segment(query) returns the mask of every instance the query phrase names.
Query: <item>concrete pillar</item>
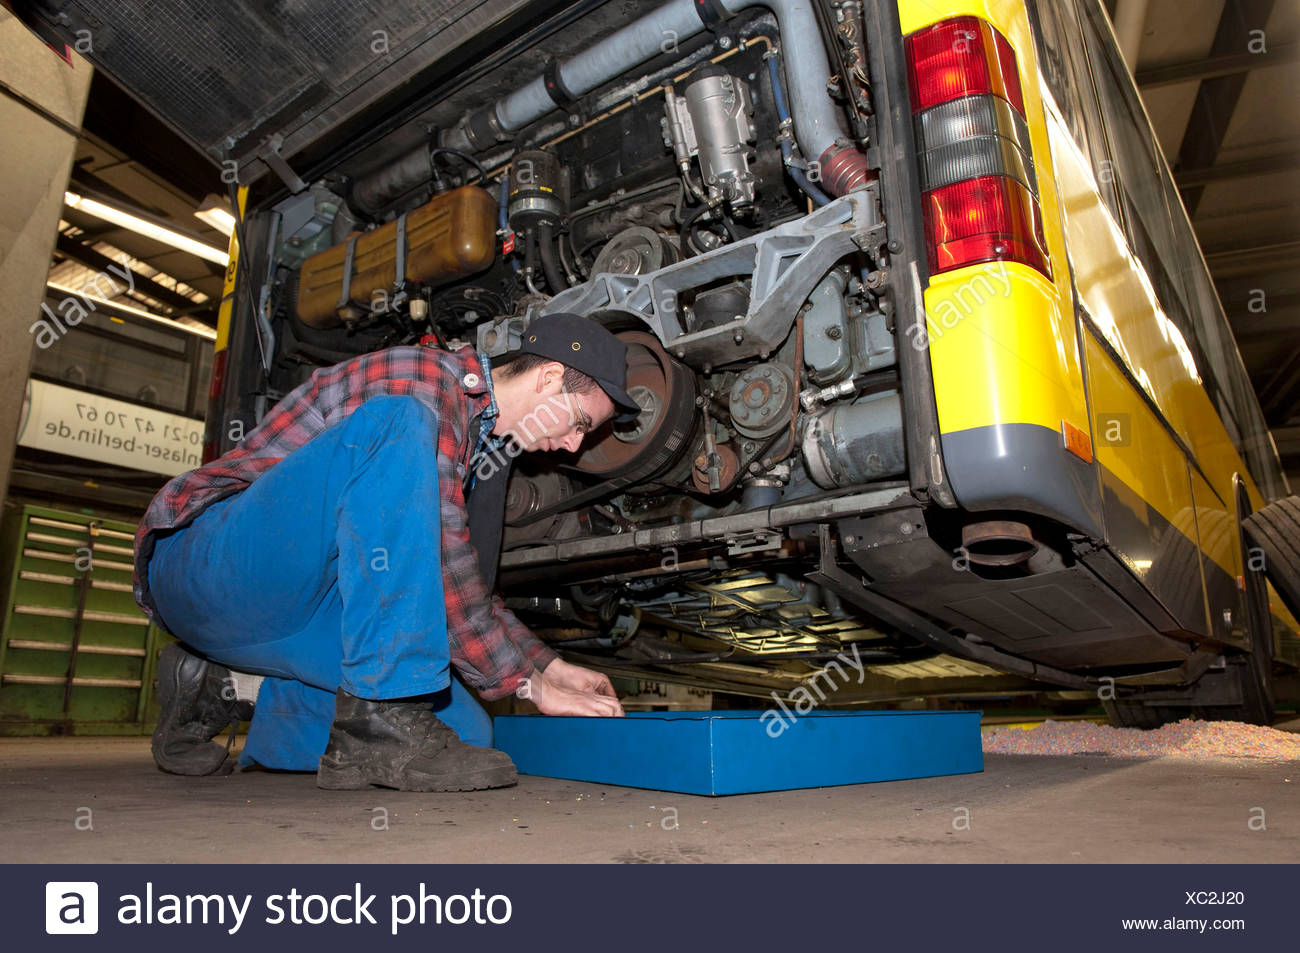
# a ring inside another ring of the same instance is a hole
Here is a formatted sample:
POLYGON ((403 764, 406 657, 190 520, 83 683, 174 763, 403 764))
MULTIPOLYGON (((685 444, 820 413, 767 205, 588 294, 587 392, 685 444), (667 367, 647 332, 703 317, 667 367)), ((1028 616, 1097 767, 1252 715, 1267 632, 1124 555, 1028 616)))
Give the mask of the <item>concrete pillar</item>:
POLYGON ((0 5, 0 181, 4 181, 0 193, 0 500, 7 490, 34 341, 30 328, 38 317, 68 179, 87 99, 92 71, 90 63, 71 50, 66 60, 33 34, 5 8, 0 5))

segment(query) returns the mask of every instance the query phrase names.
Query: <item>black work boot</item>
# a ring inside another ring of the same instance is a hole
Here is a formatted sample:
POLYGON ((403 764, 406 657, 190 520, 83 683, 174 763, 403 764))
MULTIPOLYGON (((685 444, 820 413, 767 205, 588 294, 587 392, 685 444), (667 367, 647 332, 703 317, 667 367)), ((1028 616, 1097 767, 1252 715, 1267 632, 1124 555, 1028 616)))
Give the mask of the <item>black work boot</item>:
POLYGON ((374 785, 408 791, 468 791, 508 786, 517 783, 516 768, 507 754, 493 749, 466 744, 432 712, 429 702, 369 701, 340 690, 336 697, 335 718, 331 728, 329 742, 318 768, 318 787, 333 790, 355 790, 374 785))
POLYGON ((176 643, 170 643, 161 650, 157 670, 157 686, 161 710, 157 726, 152 737, 152 752, 158 767, 169 773, 193 776, 231 773, 234 765, 229 756, 229 745, 224 746, 212 740, 224 729, 252 717, 253 703, 233 698, 233 685, 228 668, 195 656, 176 643))

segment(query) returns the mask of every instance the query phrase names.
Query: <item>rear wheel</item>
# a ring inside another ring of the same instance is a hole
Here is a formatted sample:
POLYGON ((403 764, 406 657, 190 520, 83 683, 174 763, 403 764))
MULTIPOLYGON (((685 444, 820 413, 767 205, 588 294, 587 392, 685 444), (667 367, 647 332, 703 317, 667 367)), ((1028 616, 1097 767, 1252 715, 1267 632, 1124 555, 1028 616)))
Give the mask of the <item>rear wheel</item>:
POLYGON ((1275 588, 1283 601, 1294 615, 1300 616, 1300 497, 1291 496, 1272 503, 1246 518, 1243 524, 1248 548, 1244 560, 1248 575, 1259 575, 1261 570, 1275 588))
POLYGON ((1245 572, 1245 600, 1248 626, 1251 639, 1250 653, 1237 652, 1227 658, 1227 674, 1235 681, 1240 690, 1242 703, 1235 706, 1206 706, 1202 716, 1211 720, 1232 720, 1264 725, 1271 724, 1275 711, 1272 687, 1272 635, 1271 618, 1268 610, 1266 586, 1262 575, 1247 568, 1245 572))

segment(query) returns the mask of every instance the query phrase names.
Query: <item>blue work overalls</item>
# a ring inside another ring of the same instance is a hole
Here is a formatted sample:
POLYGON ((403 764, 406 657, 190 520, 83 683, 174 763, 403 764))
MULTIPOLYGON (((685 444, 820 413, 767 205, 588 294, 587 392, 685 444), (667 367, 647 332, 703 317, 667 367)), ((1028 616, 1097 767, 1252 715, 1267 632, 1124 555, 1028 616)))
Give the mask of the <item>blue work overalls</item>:
POLYGON ((439 497, 434 416, 422 402, 407 396, 378 396, 365 401, 353 413, 296 449, 239 493, 209 506, 188 526, 158 538, 147 570, 150 591, 165 627, 195 651, 237 670, 265 675, 240 765, 256 762, 269 768, 314 771, 326 746, 339 687, 366 698, 391 699, 434 693, 433 710, 469 744, 491 745, 491 720, 469 691, 451 672, 441 573, 439 497))

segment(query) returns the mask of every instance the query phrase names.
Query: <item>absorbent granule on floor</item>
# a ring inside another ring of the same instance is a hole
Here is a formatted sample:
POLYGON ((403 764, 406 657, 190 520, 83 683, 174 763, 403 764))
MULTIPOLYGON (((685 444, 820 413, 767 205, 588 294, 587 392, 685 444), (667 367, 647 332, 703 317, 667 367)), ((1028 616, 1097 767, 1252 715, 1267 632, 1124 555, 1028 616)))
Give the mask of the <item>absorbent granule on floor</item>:
POLYGON ((1120 757, 1168 757, 1207 761, 1235 758, 1246 758, 1273 761, 1300 761, 1300 735, 1266 727, 1236 722, 1211 722, 1186 719, 1151 730, 1112 727, 1087 721, 1060 722, 1049 720, 1031 728, 1000 727, 982 733, 984 753, 1035 755, 1105 754, 1120 757))

